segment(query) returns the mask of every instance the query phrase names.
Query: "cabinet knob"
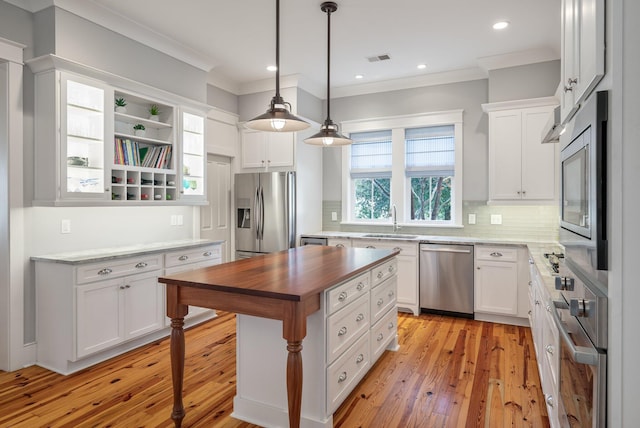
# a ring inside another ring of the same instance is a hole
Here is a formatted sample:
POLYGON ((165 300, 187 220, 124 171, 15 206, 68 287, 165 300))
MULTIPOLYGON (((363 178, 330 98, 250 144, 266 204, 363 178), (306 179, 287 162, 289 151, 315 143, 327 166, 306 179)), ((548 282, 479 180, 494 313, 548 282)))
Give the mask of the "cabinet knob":
POLYGON ((554 407, 554 401, 553 396, 549 394, 545 394, 545 401, 548 406, 552 408, 554 407))
POLYGON ((547 352, 552 355, 554 354, 554 348, 553 346, 549 344, 550 345, 546 345, 545 348, 546 352, 547 352))
POLYGON ((490 256, 495 257, 502 257, 503 255, 502 253, 498 252, 494 252, 490 253, 490 256))
POLYGON ((342 372, 339 377, 338 380, 339 384, 340 383, 344 382, 347 378, 347 374, 346 372, 342 372))
POLYGON ((392 322, 390 322, 388 326, 388 330, 389 328, 390 330, 394 328, 394 323, 392 322))
POLYGON ((379 273, 378 271, 377 278, 379 279, 383 277, 384 274, 381 270, 379 273))
POLYGON ((203 253, 204 258, 205 257, 208 257, 212 255, 212 252, 211 251, 207 251, 203 253))
POLYGON ((379 333, 376 339, 378 342, 384 339, 384 335, 381 333, 379 333))
POLYGON ((140 262, 135 265, 135 268, 139 269, 147 267, 149 265, 145 262, 140 262))
POLYGON ((347 328, 344 326, 342 327, 341 327, 338 333, 339 338, 340 336, 344 336, 347 332, 347 328))
POLYGON ((373 249, 377 248, 376 247, 372 245, 367 245, 366 248, 373 249))
POLYGON ((338 248, 343 248, 345 247, 344 244, 341 243, 334 245, 338 248))
POLYGON ((364 284, 361 282, 359 282, 356 288, 357 288, 358 291, 360 291, 364 288, 364 284))
POLYGON ((384 301, 381 297, 379 300, 378 298, 377 305, 377 306, 381 306, 384 302, 384 301))
POLYGON ((394 247, 393 249, 394 251, 398 251, 400 252, 403 250, 399 247, 394 247))
POLYGON ((178 260, 180 261, 184 261, 188 260, 189 257, 187 255, 183 255, 179 257, 178 260))
POLYGON ((107 275, 111 273, 112 273, 112 269, 108 268, 103 268, 96 273, 99 275, 107 275))
POLYGON ((364 315, 361 313, 360 312, 356 318, 356 321, 359 322, 365 319, 364 315))
POLYGON ((480 266, 477 266, 476 269, 479 270, 481 269, 480 266))
POLYGON ((341 303, 342 302, 347 299, 348 294, 344 291, 340 293, 338 299, 341 303))
POLYGON ((389 291, 388 296, 389 298, 390 296, 390 298, 394 296, 394 292, 393 291, 389 291))
POLYGON ((359 354, 356 359, 356 363, 361 363, 364 359, 364 358, 363 354, 359 354))
POLYGON ((388 268, 388 272, 393 273, 394 269, 394 266, 389 266, 388 268))

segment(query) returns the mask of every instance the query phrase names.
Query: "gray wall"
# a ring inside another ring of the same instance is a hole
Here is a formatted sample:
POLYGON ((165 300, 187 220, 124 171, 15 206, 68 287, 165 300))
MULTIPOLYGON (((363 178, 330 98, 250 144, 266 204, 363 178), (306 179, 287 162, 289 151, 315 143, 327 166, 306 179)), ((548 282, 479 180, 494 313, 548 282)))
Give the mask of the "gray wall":
POLYGON ((25 58, 29 58, 33 56, 33 34, 34 22, 32 14, 24 10, 0 0, 0 37, 16 42, 22 43, 27 46, 24 51, 25 58))
POLYGON ((560 80, 560 60, 556 60, 526 65, 493 70, 489 71, 489 81, 488 102, 495 102, 522 99, 534 98, 554 95, 560 80))
MULTIPOLYGON (((201 102, 206 102, 206 72, 102 27, 61 9, 53 7, 54 13, 49 8, 37 13, 36 41, 55 39, 54 52, 43 52, 40 44, 37 51, 41 54, 50 53, 124 77, 201 102)), ((51 43, 43 43, 47 49, 51 49, 51 43)))
MULTIPOLYGON (((487 150, 487 138, 488 120, 480 106, 487 101, 487 80, 472 81, 387 92, 339 98, 331 100, 332 118, 337 122, 350 120, 403 115, 459 109, 463 109, 464 166, 463 200, 486 200, 488 195, 487 150)), ((340 200, 342 178, 340 150, 328 147, 323 153, 323 162, 324 166, 323 177, 324 186, 323 193, 323 200, 340 200)))
POLYGON ((208 84, 207 87, 207 104, 226 111, 233 113, 238 114, 238 105, 239 97, 236 95, 212 85, 208 84))
POLYGON ((297 93, 297 114, 305 118, 310 119, 318 123, 324 122, 325 114, 326 100, 325 102, 306 91, 298 88, 297 93))

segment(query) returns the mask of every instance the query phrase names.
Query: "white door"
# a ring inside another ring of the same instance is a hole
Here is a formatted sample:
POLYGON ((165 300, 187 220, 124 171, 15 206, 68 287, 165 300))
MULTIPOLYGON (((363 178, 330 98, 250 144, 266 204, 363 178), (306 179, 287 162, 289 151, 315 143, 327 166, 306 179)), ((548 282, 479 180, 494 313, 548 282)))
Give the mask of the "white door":
POLYGON ((222 262, 230 261, 231 219, 231 166, 229 158, 209 154, 207 162, 207 198, 209 205, 201 207, 200 220, 201 229, 200 234, 201 239, 220 240, 226 241, 222 244, 222 262))

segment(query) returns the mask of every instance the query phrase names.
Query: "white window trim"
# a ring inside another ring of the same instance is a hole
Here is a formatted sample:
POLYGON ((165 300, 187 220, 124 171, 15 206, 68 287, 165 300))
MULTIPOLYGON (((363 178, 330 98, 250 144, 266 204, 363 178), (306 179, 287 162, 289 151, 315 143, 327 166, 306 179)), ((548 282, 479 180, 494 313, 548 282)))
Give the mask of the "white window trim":
MULTIPOLYGON (((341 129, 344 134, 390 129, 392 130, 392 142, 393 152, 391 194, 391 203, 396 205, 398 224, 405 226, 442 227, 463 227, 462 213, 463 197, 462 191, 463 179, 463 109, 445 111, 409 115, 346 121, 341 123, 341 129), (439 125, 454 125, 455 145, 455 173, 452 188, 452 197, 454 201, 450 222, 408 221, 407 216, 411 202, 405 198, 408 182, 405 176, 404 137, 404 129, 409 128, 435 126, 439 125)), ((343 146, 342 151, 342 212, 343 224, 371 225, 391 224, 391 219, 378 221, 367 220, 363 221, 355 220, 352 215, 352 204, 353 198, 349 167, 350 163, 351 150, 350 146, 343 146)))

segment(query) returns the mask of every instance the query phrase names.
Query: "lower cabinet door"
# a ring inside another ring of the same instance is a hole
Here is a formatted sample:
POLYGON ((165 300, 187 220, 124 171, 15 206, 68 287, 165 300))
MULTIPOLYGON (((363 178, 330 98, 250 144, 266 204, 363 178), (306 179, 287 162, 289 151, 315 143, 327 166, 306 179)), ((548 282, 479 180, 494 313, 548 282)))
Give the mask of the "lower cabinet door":
POLYGON ((510 262, 478 262, 475 279, 475 311, 478 312, 505 315, 516 315, 518 308, 518 279, 517 264, 510 262))
POLYGON ((164 287, 158 283, 158 272, 149 272, 151 273, 137 275, 124 278, 124 293, 125 339, 133 338, 159 329, 163 327, 163 291, 164 287))
POLYGON ((116 345, 124 340, 124 314, 123 310, 124 288, 123 278, 108 280, 76 287, 76 359, 116 345))

